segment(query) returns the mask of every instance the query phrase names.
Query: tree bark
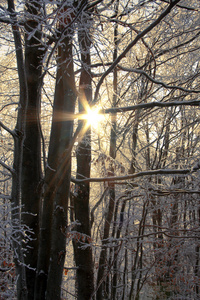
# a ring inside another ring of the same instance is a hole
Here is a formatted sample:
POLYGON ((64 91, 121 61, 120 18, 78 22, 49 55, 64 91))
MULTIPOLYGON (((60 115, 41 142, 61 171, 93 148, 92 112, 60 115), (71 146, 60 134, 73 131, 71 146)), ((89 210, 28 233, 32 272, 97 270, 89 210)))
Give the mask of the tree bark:
MULTIPOLYGON (((103 283, 106 278, 104 278, 105 274, 106 264, 105 266, 107 253, 105 246, 104 247, 105 241, 103 241, 99 259, 99 266, 97 278, 97 300, 103 299, 104 289, 103 283)), ((105 221, 104 228, 103 240, 105 240, 109 237, 109 233, 114 211, 115 205, 115 185, 111 182, 109 185, 109 202, 108 209, 105 221)), ((111 122, 110 145, 110 149, 109 153, 114 162, 116 156, 116 142, 117 138, 116 129, 116 114, 115 112, 111 114, 111 122)), ((113 97, 112 106, 116 108, 117 100, 117 67, 113 71, 113 97)), ((117 58, 118 48, 118 24, 116 24, 114 28, 114 47, 115 45, 113 56, 113 62, 117 58)), ((118 11, 119 1, 116 1, 115 12, 117 15, 118 11)), ((111 166, 110 173, 111 176, 114 176, 114 166, 111 166)), ((114 287, 113 292, 113 296, 115 298, 116 290, 114 287)), ((116 276, 115 279, 116 281, 116 276)))
POLYGON ((65 253, 67 226, 68 199, 69 193, 71 173, 71 145, 73 129, 73 121, 68 119, 69 114, 74 114, 76 96, 72 54, 72 32, 70 31, 62 41, 62 46, 58 46, 58 65, 53 112, 53 117, 49 149, 48 162, 45 177, 45 192, 43 205, 39 252, 38 261, 37 279, 35 291, 36 292, 35 299, 60 299, 62 275, 65 258, 65 253))
MULTIPOLYGON (((77 298, 80 300, 87 300, 91 298, 94 288, 93 260, 92 257, 92 249, 90 245, 91 229, 90 219, 89 196, 90 188, 89 183, 78 184, 76 188, 77 192, 74 201, 75 218, 80 223, 77 226, 77 232, 80 233, 86 247, 82 248, 83 244, 80 239, 78 240, 74 240, 74 255, 77 268, 77 298)), ((89 15, 84 18, 85 24, 80 22, 78 36, 81 55, 82 68, 79 86, 79 112, 86 110, 89 106, 92 98, 91 75, 90 64, 91 66, 90 55, 90 47, 91 43, 89 31, 91 24, 91 18, 89 15)), ((90 177, 91 149, 91 129, 87 126, 86 122, 80 121, 82 124, 82 135, 78 146, 77 155, 77 179, 90 177)))
POLYGON ((26 6, 26 13, 28 13, 29 17, 25 25, 26 32, 25 43, 25 69, 27 78, 28 98, 28 102, 26 118, 25 133, 25 138, 23 148, 22 180, 22 221, 29 227, 32 232, 31 238, 25 246, 25 252, 26 275, 28 294, 28 300, 34 300, 34 289, 37 263, 39 236, 39 214, 41 194, 41 180, 42 176, 41 171, 41 144, 39 123, 40 121, 40 113, 41 91, 42 81, 41 77, 42 73, 42 58, 43 52, 40 50, 41 46, 40 39, 41 41, 41 31, 37 29, 41 26, 37 20, 41 6, 39 1, 33 0, 31 1, 27 1, 26 6), (30 39, 28 36, 35 32, 30 39))
POLYGON ((20 229, 21 223, 21 213, 20 209, 21 201, 21 187, 22 165, 23 144, 24 140, 25 125, 27 104, 27 89, 26 78, 23 55, 22 48, 22 44, 21 37, 17 21, 15 10, 14 1, 12 0, 8 0, 8 11, 9 11, 12 24, 12 29, 14 38, 16 57, 18 74, 19 78, 19 89, 20 93, 19 100, 17 120, 13 135, 14 139, 14 158, 13 163, 12 186, 11 197, 12 213, 11 218, 13 227, 19 227, 19 230, 14 230, 13 235, 13 240, 14 260, 16 269, 17 283, 17 300, 27 300, 27 293, 26 278, 24 262, 24 258, 22 244, 22 238, 20 229))

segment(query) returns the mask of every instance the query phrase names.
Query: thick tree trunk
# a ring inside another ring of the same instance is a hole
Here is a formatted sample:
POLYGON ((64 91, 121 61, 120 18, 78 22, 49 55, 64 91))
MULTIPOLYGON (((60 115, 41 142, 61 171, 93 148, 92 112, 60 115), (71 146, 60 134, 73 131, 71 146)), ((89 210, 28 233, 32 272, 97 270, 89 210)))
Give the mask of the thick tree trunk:
MULTIPOLYGON (((57 78, 62 79, 57 85, 57 89, 55 102, 58 101, 59 106, 58 110, 63 113, 60 130, 54 130, 54 134, 59 134, 59 144, 57 156, 54 156, 56 143, 53 143, 55 136, 53 138, 53 132, 51 138, 53 145, 50 143, 53 148, 53 153, 50 152, 51 158, 49 155, 49 164, 54 167, 51 163, 51 161, 58 157, 57 173, 54 188, 54 196, 53 217, 51 239, 51 249, 50 262, 47 286, 47 294, 46 299, 51 299, 53 300, 60 299, 63 268, 65 260, 65 255, 66 239, 68 219, 67 217, 68 213, 68 203, 71 175, 71 157, 73 125, 73 120, 65 120, 65 113, 73 115, 74 113, 76 96, 72 54, 72 42, 69 38, 65 38, 64 43, 65 47, 60 50, 59 57, 61 57, 61 64, 65 61, 66 65, 62 64, 62 73, 57 78)), ((51 189, 51 182, 50 187, 51 189)))
POLYGON ((71 32, 62 41, 62 45, 58 49, 58 66, 55 92, 53 117, 49 149, 48 163, 45 178, 45 193, 43 205, 39 253, 38 262, 37 279, 35 291, 35 299, 51 299, 53 300, 60 299, 62 275, 65 258, 66 235, 67 219, 68 201, 71 173, 71 144, 73 129, 73 121, 68 119, 69 114, 74 114, 75 102, 76 97, 72 53, 72 37, 71 32))
POLYGON ((40 114, 41 91, 42 81, 41 77, 42 73, 42 54, 40 41, 41 39, 41 32, 37 29, 39 26, 37 20, 40 10, 40 6, 39 1, 30 1, 26 3, 26 11, 29 15, 29 19, 26 21, 25 58, 25 67, 27 79, 28 97, 28 102, 26 119, 25 136, 23 151, 22 180, 22 221, 30 228, 33 233, 29 242, 25 245, 26 251, 25 255, 26 275, 28 294, 28 300, 34 300, 34 290, 37 262, 39 235, 39 213, 41 193, 40 184, 41 186, 41 144, 39 124, 40 114), (28 35, 35 31, 34 35, 30 39, 28 35))

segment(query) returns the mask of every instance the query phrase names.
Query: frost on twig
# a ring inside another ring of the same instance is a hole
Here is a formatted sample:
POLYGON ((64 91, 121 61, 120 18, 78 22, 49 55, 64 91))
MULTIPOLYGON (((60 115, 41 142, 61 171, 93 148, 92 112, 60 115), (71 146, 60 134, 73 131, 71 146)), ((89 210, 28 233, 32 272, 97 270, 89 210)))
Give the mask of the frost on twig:
MULTIPOLYGON (((32 232, 26 225, 20 224, 19 220, 15 219, 10 220, 15 216, 15 210, 19 208, 12 208, 9 196, 5 195, 0 195, 4 199, 0 203, 0 269, 1 275, 0 280, 0 284, 2 288, 1 291, 1 296, 9 299, 14 299, 16 296, 16 283, 17 279, 15 270, 16 268, 14 260, 19 264, 24 264, 19 257, 15 248, 13 245, 18 245, 23 248, 24 256, 26 253, 26 245, 29 240, 33 238, 32 236, 32 232), (10 216, 13 215, 13 217, 10 216)), ((31 266, 25 266, 29 268, 31 266)))

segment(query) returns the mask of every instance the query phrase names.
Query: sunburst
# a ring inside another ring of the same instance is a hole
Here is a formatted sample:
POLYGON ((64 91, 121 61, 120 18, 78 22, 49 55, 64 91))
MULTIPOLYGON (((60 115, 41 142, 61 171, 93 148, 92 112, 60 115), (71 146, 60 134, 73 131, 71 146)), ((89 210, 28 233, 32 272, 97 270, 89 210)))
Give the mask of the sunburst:
POLYGON ((103 119, 104 118, 103 114, 99 113, 99 109, 97 108, 87 108, 87 110, 85 114, 83 114, 83 120, 84 118, 87 122, 87 126, 91 126, 92 128, 97 129, 99 124, 103 119))

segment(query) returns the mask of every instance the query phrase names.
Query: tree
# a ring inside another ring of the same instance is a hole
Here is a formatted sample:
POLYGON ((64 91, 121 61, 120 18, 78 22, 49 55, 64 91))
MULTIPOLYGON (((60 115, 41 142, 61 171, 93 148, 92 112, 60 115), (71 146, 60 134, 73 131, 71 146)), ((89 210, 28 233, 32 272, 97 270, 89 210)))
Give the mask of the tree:
POLYGON ((40 188, 42 179, 41 160, 40 112, 42 77, 42 61, 44 53, 41 49, 40 41, 41 39, 41 35, 40 24, 38 19, 41 11, 41 3, 38 1, 27 1, 25 4, 26 13, 25 14, 25 61, 24 61, 27 86, 27 91, 28 97, 25 123, 25 139, 23 145, 22 181, 22 196, 21 203, 23 212, 22 213, 22 222, 28 226, 33 231, 34 235, 27 245, 28 251, 26 251, 25 262, 29 267, 26 270, 26 275, 28 299, 34 299, 34 288, 37 264, 38 244, 39 228, 39 214, 42 188, 40 188), (34 34, 32 37, 31 35, 34 30, 34 34))
MULTIPOLYGON (((6 200, 11 218, 10 226, 13 230, 2 249, 7 249, 11 240, 16 272, 18 299, 61 299, 65 292, 80 299, 139 299, 147 290, 151 298, 198 299, 199 295, 199 181, 198 177, 199 163, 199 64, 198 60, 199 42, 199 2, 191 0, 189 5, 182 0, 164 1, 108 1, 96 0, 70 1, 42 0, 20 1, 6 0, 0 6, 1 41, 4 57, 11 57, 14 50, 15 55, 11 62, 1 59, 2 89, 0 96, 1 110, 5 120, 0 122, 2 138, 1 173, 3 175, 1 197, 2 216, 6 200), (104 117, 99 125, 100 131, 88 122, 89 113, 95 114, 96 105, 104 117), (66 249, 73 250, 74 265, 67 260, 66 249), (72 290, 66 290, 64 278, 75 286, 72 290), (75 280, 66 277, 69 272, 74 272, 75 280), (9 188, 5 192, 5 182, 9 188), (45 122, 48 113, 49 122, 45 122)), ((9 229, 6 224, 4 236, 9 229)))

